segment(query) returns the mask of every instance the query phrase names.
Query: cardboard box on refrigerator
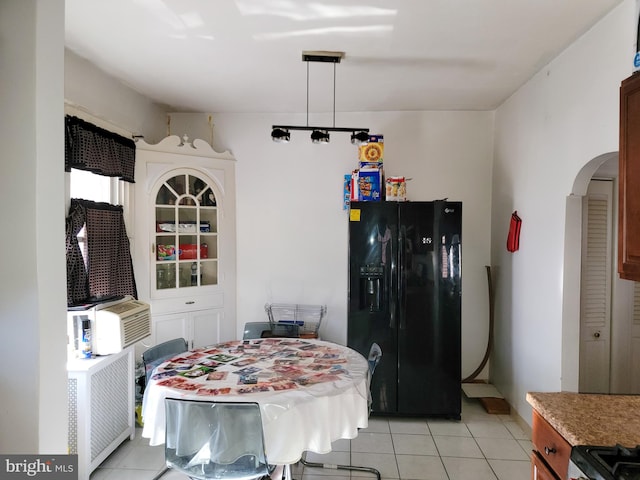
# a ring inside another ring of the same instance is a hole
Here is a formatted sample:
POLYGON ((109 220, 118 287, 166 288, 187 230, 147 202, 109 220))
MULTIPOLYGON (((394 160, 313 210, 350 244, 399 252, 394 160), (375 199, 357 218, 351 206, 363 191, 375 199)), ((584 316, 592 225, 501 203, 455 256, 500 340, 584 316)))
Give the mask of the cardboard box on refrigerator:
POLYGON ((384 187, 383 172, 382 168, 366 168, 364 169, 357 169, 352 173, 351 190, 351 201, 380 201, 383 199, 384 187))
POLYGON ((351 197, 351 190, 352 174, 345 174, 343 184, 343 210, 348 210, 350 205, 351 197))
POLYGON ((382 164, 384 160, 384 140, 383 135, 369 135, 369 143, 359 146, 359 161, 364 162, 373 162, 382 164))
POLYGON ((386 180, 386 188, 385 199, 388 201, 406 201, 406 177, 387 177, 386 180))

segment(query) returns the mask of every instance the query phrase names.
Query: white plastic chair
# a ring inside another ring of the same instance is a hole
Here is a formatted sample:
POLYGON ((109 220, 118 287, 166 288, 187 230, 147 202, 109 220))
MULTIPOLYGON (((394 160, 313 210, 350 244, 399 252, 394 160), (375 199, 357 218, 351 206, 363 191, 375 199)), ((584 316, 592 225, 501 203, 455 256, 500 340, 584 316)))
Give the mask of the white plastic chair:
POLYGON ((214 479, 227 480, 248 480, 260 478, 270 474, 274 467, 268 465, 265 449, 260 409, 258 403, 213 402, 175 399, 167 398, 165 402, 166 421, 165 458, 167 467, 185 474, 191 479, 206 480, 214 479))

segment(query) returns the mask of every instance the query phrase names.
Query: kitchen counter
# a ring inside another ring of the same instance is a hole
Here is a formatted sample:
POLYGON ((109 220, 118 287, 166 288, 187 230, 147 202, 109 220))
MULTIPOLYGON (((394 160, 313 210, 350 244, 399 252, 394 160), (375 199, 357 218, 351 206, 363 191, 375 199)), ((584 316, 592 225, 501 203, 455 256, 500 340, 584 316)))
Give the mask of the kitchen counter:
POLYGON ((628 447, 634 447, 640 445, 640 395, 619 395, 585 394, 558 392, 547 393, 535 392, 528 392, 526 398, 528 403, 561 435, 572 445, 602 445, 606 446, 619 444, 628 447))

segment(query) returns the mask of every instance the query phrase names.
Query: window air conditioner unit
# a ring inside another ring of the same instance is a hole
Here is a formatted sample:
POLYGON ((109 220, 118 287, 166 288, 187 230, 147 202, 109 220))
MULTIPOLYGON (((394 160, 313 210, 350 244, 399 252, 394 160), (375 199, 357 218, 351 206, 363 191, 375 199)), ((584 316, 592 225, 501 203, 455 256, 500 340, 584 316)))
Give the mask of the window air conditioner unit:
POLYGON ((151 321, 149 304, 136 300, 128 300, 95 311, 95 318, 92 324, 92 345, 93 353, 97 355, 106 355, 116 353, 144 338, 151 334, 151 321))
POLYGON ((69 323, 70 339, 74 339, 74 347, 78 350, 77 325, 84 320, 90 320, 91 330, 91 350, 94 355, 108 355, 120 352, 124 349, 151 334, 151 320, 149 304, 139 301, 127 296, 123 300, 98 305, 83 311, 68 311, 69 323))

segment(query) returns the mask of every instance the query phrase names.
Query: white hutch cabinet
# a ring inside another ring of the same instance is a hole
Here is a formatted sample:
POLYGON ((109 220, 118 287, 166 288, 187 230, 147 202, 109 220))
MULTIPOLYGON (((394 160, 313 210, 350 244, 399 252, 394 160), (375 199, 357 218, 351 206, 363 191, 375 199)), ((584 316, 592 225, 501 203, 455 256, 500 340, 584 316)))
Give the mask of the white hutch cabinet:
POLYGON ((169 136, 153 146, 139 139, 136 145, 134 255, 134 267, 139 299, 151 304, 152 324, 152 342, 156 344, 177 337, 184 337, 191 348, 234 339, 236 334, 235 160, 229 152, 217 153, 203 140, 195 139, 192 144, 187 137, 169 136))

